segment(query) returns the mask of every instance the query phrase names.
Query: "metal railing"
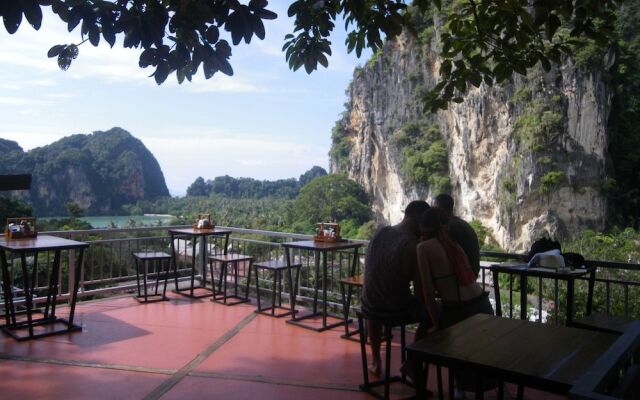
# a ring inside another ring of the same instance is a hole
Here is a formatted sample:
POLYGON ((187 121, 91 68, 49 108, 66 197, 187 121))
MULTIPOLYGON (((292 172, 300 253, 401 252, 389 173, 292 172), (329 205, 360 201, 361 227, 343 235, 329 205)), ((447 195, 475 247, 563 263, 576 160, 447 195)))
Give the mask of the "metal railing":
MULTIPOLYGON (((169 228, 182 228, 186 226, 156 226, 119 229, 103 229, 47 232, 42 233, 90 243, 85 253, 78 294, 79 298, 93 298, 136 290, 136 270, 131 254, 135 251, 149 250, 170 252, 169 228)), ((597 267, 595 282, 593 310, 639 318, 640 278, 640 264, 587 260, 588 265, 597 267)), ((311 235, 277 232, 229 227, 220 227, 232 231, 229 243, 229 251, 252 255, 256 261, 283 259, 284 254, 281 242, 312 239, 311 235)), ((557 281, 540 279, 529 287, 531 302, 538 311, 537 318, 542 321, 543 311, 557 322, 561 319, 562 292, 557 281)), ((353 251, 332 253, 329 257, 329 264, 327 288, 330 306, 341 307, 341 300, 339 280, 351 274, 350 263, 353 251)), ((316 284, 313 253, 295 250, 292 254, 297 261, 303 264, 299 285, 299 298, 302 302, 311 300, 316 284)), ((70 251, 65 253, 60 271, 59 299, 67 299, 72 283, 70 278, 78 267, 75 263, 76 252, 70 251)), ((491 288, 493 282, 488 267, 491 259, 496 262, 522 259, 524 255, 509 253, 481 252, 483 263, 479 279, 485 288, 491 288)), ((190 245, 186 240, 179 240, 176 244, 180 281, 186 280, 189 273, 190 245)), ((513 295, 519 290, 511 275, 507 284, 500 284, 504 289, 503 315, 518 315, 513 295)), ((33 276, 35 293, 42 296, 48 281, 50 268, 42 267, 33 276)), ((579 314, 585 314, 586 296, 579 294, 586 291, 588 279, 583 277, 576 284, 576 309, 579 314)), ((19 260, 10 259, 15 295, 20 297, 20 275, 19 260)), ((367 241, 360 241, 363 245, 358 256, 357 273, 362 273, 367 241)), ((49 264, 53 261, 53 253, 40 253, 38 260, 38 265, 49 264)), ((270 286, 271 277, 263 271, 260 277, 260 288, 270 286)), ((217 238, 212 245, 219 248, 223 245, 217 238)), ((35 302, 43 301, 42 297, 36 297, 35 302)), ((255 291, 255 282, 252 278, 251 285, 255 291)), ((285 286, 285 296, 289 289, 285 286)))
MULTIPOLYGON (((578 317, 598 312, 618 315, 634 319, 640 319, 640 264, 595 260, 585 260, 586 267, 595 267, 593 297, 590 304, 587 295, 590 277, 586 275, 577 279, 575 287, 576 314, 578 317)), ((535 279, 530 277, 528 290, 529 294, 529 305, 533 304, 530 310, 536 320, 550 319, 556 323, 561 323, 564 319, 566 310, 559 308, 565 304, 566 293, 561 290, 558 279, 539 278, 535 279)), ((519 304, 514 304, 514 292, 518 293, 522 289, 514 285, 515 276, 511 275, 506 276, 508 288, 503 295, 509 298, 502 302, 504 316, 519 315, 519 304)), ((481 256, 484 260, 491 259, 496 262, 509 261, 524 261, 526 255, 514 253, 505 253, 482 251, 481 256)), ((485 261, 481 267, 481 273, 479 279, 485 287, 493 286, 489 263, 485 261)))

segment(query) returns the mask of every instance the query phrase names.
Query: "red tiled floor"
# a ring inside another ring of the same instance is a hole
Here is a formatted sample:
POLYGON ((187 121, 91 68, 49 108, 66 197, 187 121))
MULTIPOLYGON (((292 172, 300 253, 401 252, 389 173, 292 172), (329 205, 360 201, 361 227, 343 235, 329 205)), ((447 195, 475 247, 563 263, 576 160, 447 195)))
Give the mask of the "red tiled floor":
MULTIPOLYGON (((357 390, 362 380, 359 343, 339 338, 343 330, 338 328, 320 333, 288 324, 282 319, 254 314, 255 305, 245 304, 229 307, 211 302, 207 299, 193 300, 170 294, 171 302, 139 304, 129 296, 79 303, 76 312, 76 321, 83 326, 84 331, 23 342, 18 342, 7 336, 0 337, 0 393, 3 398, 51 399, 55 398, 76 399, 176 399, 209 398, 232 399, 365 399, 373 397, 357 390)), ((392 399, 412 395, 412 389, 396 383, 392 388, 392 399)), ((392 358, 394 372, 399 369, 399 350, 396 344, 392 358)), ((539 392, 527 391, 527 398, 542 398, 539 392)), ((431 371, 429 386, 435 388, 435 371, 431 371)), ((61 307, 59 314, 65 314, 65 307, 61 307)))
POLYGON ((4 399, 63 399, 68 400, 79 399, 141 399, 168 377, 162 374, 148 373, 99 368, 91 368, 30 362, 0 360, 0 397, 4 399))

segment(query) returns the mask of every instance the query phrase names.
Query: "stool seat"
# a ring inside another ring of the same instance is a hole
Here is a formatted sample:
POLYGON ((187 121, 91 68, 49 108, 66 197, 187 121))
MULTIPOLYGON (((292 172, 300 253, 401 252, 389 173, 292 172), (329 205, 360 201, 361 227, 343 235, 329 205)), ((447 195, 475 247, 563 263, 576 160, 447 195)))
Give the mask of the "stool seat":
POLYGON ((169 300, 166 296, 166 290, 168 278, 170 272, 171 266, 169 262, 167 262, 167 267, 164 273, 164 284, 162 293, 158 293, 163 261, 170 261, 173 257, 165 252, 151 251, 145 251, 141 252, 133 252, 132 255, 134 258, 136 267, 137 289, 137 296, 134 297, 141 303, 164 301, 169 300), (150 263, 153 264, 159 265, 159 269, 155 272, 156 276, 155 289, 153 294, 148 294, 147 283, 148 268, 150 263), (143 280, 142 289, 140 282, 140 274, 142 274, 143 280))
POLYGON ((252 256, 234 253, 226 254, 213 255, 209 256, 209 260, 223 263, 232 262, 248 261, 253 259, 252 256))
POLYGON ((289 266, 285 260, 271 260, 269 261, 263 261, 258 263, 254 263, 255 269, 256 285, 257 307, 256 313, 278 318, 294 314, 293 304, 288 308, 282 307, 282 292, 283 288, 282 279, 282 271, 289 270, 288 276, 290 296, 295 296, 301 267, 302 263, 294 263, 289 266), (268 270, 274 272, 271 302, 271 306, 263 307, 261 301, 258 269, 268 270), (289 271, 295 269, 296 273, 295 280, 289 271), (276 309, 284 309, 286 312, 276 314, 276 309), (276 302, 276 292, 278 295, 278 302, 276 302))
POLYGON ((132 255, 140 260, 170 260, 172 256, 164 252, 134 252, 132 255))
POLYGON ((339 283, 357 287, 362 287, 364 283, 364 274, 359 274, 361 275, 346 277, 339 280, 339 283))
MULTIPOLYGON (((274 270, 283 270, 288 268, 287 262, 283 260, 271 260, 269 261, 263 261, 258 263, 254 263, 255 266, 261 269, 274 270)), ((291 268, 299 268, 303 265, 301 263, 291 264, 291 268)))

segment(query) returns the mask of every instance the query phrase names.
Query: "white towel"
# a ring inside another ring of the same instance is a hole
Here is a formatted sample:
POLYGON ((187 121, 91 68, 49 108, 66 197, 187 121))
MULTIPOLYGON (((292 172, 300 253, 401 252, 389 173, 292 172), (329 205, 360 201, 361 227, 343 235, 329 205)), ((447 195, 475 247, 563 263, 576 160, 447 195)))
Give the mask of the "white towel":
POLYGON ((559 249, 553 249, 545 252, 537 253, 534 255, 528 263, 528 267, 532 267, 544 264, 543 266, 552 267, 556 268, 559 267, 564 267, 564 260, 559 249), (560 259, 562 259, 561 265, 556 265, 560 263, 560 259), (551 261, 552 258, 555 261, 551 261))

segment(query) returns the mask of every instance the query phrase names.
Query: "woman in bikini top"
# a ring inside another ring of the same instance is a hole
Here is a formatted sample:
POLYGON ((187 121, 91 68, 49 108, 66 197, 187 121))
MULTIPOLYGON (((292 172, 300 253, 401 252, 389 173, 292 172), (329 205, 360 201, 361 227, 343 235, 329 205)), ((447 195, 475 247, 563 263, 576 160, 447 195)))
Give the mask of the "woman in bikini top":
POLYGON ((467 312, 463 309, 474 303, 487 301, 489 307, 483 306, 480 310, 493 313, 483 288, 476 281, 477 276, 473 273, 465 254, 461 247, 448 237, 446 216, 439 210, 433 207, 425 212, 421 221, 421 228, 423 240, 417 247, 418 273, 420 279, 422 296, 435 330, 448 326, 451 322, 466 318, 467 312), (437 303, 435 299, 440 299, 442 307, 437 303), (461 312, 456 311, 461 308, 461 312))

